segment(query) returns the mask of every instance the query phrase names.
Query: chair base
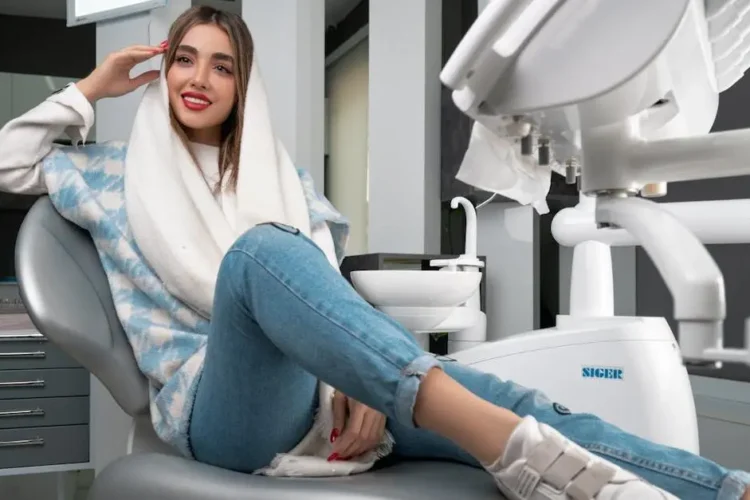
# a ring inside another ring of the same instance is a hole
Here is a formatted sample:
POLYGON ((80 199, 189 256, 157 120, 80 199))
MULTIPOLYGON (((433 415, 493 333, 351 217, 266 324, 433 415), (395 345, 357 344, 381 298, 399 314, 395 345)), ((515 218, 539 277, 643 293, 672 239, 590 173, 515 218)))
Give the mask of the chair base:
POLYGON ((161 440, 157 435, 152 425, 150 414, 136 416, 133 420, 128 440, 126 454, 154 453, 173 456, 180 456, 179 452, 161 440))
POLYGON ((498 500, 503 498, 489 475, 483 470, 448 462, 422 461, 401 462, 381 469, 353 476, 332 478, 275 478, 238 473, 221 469, 178 457, 151 453, 126 456, 113 463, 100 474, 91 489, 88 500, 203 500, 332 500, 453 500, 457 499, 478 500, 498 500))

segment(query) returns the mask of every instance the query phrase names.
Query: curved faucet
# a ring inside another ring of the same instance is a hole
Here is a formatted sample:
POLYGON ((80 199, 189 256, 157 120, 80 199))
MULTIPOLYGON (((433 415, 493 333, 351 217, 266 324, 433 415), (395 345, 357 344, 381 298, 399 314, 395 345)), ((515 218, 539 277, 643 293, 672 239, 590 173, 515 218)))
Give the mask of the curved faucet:
POLYGON ((463 207, 466 219, 466 229, 464 255, 471 257, 477 257, 477 222, 475 209, 472 203, 467 199, 463 197, 454 197, 451 201, 451 208, 456 209, 460 205, 463 207))
POLYGON ((466 219, 466 231, 464 252, 458 258, 450 259, 438 259, 430 262, 430 266, 456 270, 461 269, 465 270, 471 268, 477 269, 485 267, 483 262, 477 258, 477 226, 476 211, 473 205, 468 199, 459 196, 451 199, 451 209, 457 209, 459 205, 463 207, 466 219))

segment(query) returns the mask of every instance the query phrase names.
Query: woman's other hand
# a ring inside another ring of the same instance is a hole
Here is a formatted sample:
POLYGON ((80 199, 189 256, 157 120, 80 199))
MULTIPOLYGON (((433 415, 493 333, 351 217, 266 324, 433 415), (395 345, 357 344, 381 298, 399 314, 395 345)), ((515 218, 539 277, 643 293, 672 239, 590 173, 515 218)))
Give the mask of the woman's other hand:
POLYGON ((330 440, 335 444, 328 461, 343 460, 356 457, 377 447, 381 442, 385 432, 386 418, 383 414, 337 391, 334 396, 333 401, 334 428, 330 440))
POLYGON ((135 66, 165 52, 167 48, 166 41, 157 47, 140 45, 134 45, 112 53, 88 76, 76 84, 79 89, 92 104, 101 98, 117 97, 131 92, 141 86, 153 81, 159 77, 159 70, 153 70, 147 71, 131 79, 130 73, 135 66))

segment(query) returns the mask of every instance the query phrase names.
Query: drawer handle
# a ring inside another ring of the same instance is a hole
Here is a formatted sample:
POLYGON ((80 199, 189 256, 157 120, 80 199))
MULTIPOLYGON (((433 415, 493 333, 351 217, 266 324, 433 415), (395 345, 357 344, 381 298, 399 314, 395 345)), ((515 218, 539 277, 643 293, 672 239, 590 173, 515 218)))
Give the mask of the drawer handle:
POLYGON ((45 388, 45 380, 36 380, 34 381, 20 381, 4 382, 0 382, 0 389, 5 388, 45 388))
POLYGON ((11 342, 46 342, 47 340, 42 334, 38 333, 26 333, 24 334, 0 335, 0 343, 11 342))
POLYGON ((39 416, 43 417, 45 415, 45 411, 39 407, 35 409, 27 410, 18 410, 4 411, 0 411, 0 418, 6 418, 29 417, 34 417, 39 416))
POLYGON ((34 351, 32 352, 20 352, 0 353, 0 360, 5 359, 43 359, 46 357, 46 353, 43 351, 34 351))
POLYGON ((44 438, 37 437, 33 439, 24 440, 8 441, 0 441, 0 448, 28 447, 33 446, 44 446, 44 438))

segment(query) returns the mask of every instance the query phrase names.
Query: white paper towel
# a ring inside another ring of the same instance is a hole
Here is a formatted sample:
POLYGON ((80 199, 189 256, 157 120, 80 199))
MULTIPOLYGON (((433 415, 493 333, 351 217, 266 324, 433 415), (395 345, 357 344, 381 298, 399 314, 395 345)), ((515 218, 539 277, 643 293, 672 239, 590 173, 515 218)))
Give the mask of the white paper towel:
POLYGON ((551 179, 551 167, 538 165, 536 157, 521 155, 520 145, 515 143, 513 138, 500 133, 496 133, 476 121, 473 127, 469 145, 456 177, 460 181, 488 192, 492 192, 517 201, 523 205, 532 205, 538 213, 545 214, 549 211, 546 201, 551 179))

